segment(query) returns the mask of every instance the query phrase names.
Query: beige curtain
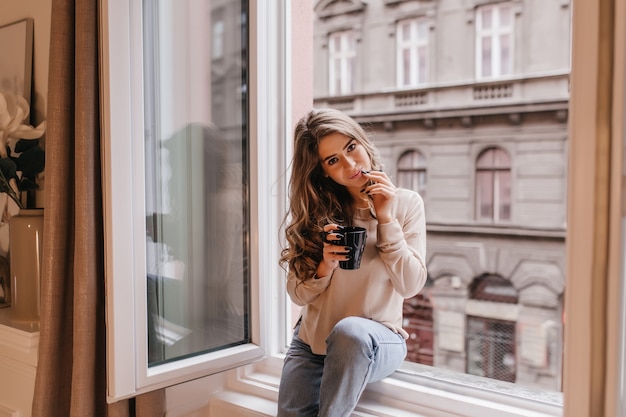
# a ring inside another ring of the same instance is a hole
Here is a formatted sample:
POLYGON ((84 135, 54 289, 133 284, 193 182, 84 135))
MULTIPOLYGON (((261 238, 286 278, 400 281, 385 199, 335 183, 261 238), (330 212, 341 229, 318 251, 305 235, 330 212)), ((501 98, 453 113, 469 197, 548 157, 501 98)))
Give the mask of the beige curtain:
POLYGON ((32 416, 44 417, 134 416, 143 417, 164 416, 164 392, 160 391, 110 405, 106 404, 106 360, 105 305, 103 255, 104 249, 100 145, 98 45, 98 0, 52 0, 52 11, 48 98, 47 105, 46 161, 44 199, 45 215, 42 275, 40 344, 32 416))

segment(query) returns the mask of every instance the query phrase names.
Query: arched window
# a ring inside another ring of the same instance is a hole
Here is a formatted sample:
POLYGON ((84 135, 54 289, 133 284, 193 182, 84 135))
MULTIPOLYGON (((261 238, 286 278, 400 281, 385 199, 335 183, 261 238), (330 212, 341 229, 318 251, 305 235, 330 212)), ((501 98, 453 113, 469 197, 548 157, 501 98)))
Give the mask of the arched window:
POLYGON ((478 156, 476 164, 475 190, 476 200, 476 214, 477 220, 494 222, 507 221, 511 219, 511 162, 508 153, 503 149, 496 147, 492 147, 485 150, 478 156))
POLYGON ((510 283, 510 282, 496 275, 491 275, 485 274, 473 280, 469 287, 470 299, 495 302, 517 304, 518 300, 518 292, 510 283))
POLYGON ((412 150, 402 154, 398 160, 397 166, 398 186, 404 188, 416 191, 424 198, 426 194, 426 159, 420 152, 412 150))

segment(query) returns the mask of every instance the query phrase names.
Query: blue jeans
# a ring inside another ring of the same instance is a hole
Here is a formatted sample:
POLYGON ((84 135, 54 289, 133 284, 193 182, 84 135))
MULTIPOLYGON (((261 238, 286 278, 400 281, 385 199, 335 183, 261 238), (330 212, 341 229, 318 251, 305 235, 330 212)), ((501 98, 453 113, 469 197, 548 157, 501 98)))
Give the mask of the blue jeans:
POLYGON ((293 339, 285 358, 279 389, 278 404, 278 417, 339 417, 350 416, 367 384, 383 379, 393 373, 402 363, 407 353, 406 343, 403 337, 376 321, 358 317, 347 317, 337 323, 326 340, 327 348, 327 355, 315 355, 308 345, 298 338, 299 324, 295 327, 293 339))

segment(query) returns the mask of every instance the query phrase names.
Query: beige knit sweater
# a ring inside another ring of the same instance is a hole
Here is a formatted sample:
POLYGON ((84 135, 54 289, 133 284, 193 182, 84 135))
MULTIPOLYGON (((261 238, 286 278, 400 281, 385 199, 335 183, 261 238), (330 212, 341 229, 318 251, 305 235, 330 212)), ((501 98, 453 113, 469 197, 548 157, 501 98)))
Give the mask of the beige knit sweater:
POLYGON ((426 235, 424 207, 422 198, 415 192, 400 188, 394 201, 393 213, 395 218, 392 222, 380 225, 367 209, 360 209, 354 219, 354 225, 367 228, 367 241, 360 268, 356 270, 335 269, 331 276, 299 282, 291 272, 288 276, 287 290, 293 302, 303 307, 299 338, 311 346, 313 353, 326 354, 326 339, 335 324, 343 318, 350 316, 369 318, 377 321, 408 338, 408 334, 402 327, 402 309, 404 299, 412 297, 422 289, 426 281, 427 273, 425 261, 426 245, 426 235))

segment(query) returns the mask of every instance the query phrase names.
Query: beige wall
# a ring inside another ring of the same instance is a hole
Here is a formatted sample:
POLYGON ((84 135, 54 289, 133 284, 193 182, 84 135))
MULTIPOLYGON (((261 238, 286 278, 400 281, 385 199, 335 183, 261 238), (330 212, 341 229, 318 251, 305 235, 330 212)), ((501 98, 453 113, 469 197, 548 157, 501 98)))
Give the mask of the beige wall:
POLYGON ((33 79, 32 94, 31 123, 37 124, 46 119, 46 111, 48 84, 49 50, 51 18, 51 0, 0 0, 0 26, 5 25, 26 18, 34 18, 34 24, 33 79))

